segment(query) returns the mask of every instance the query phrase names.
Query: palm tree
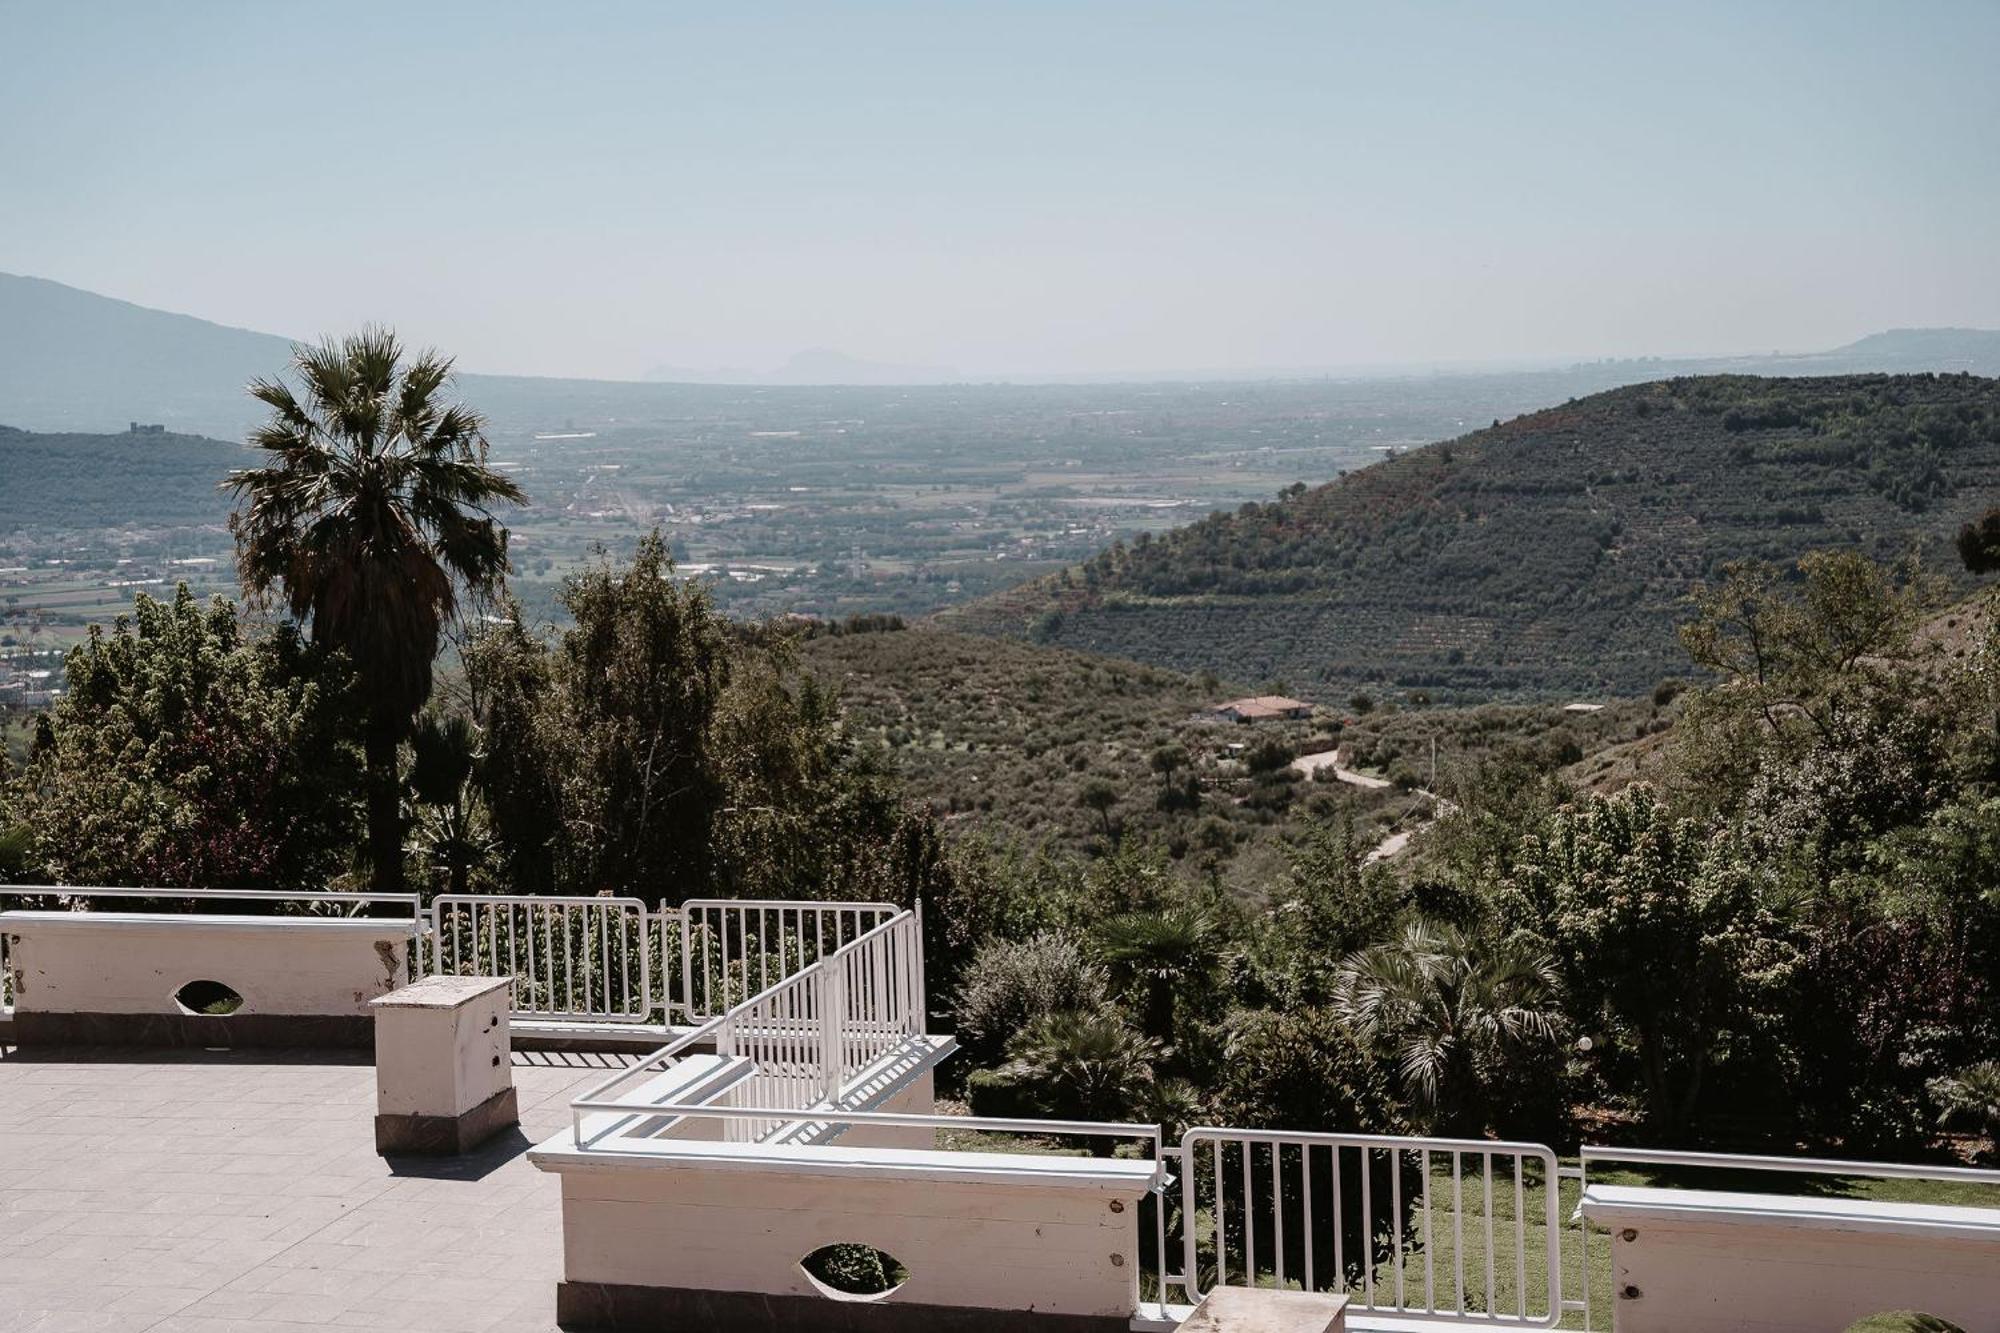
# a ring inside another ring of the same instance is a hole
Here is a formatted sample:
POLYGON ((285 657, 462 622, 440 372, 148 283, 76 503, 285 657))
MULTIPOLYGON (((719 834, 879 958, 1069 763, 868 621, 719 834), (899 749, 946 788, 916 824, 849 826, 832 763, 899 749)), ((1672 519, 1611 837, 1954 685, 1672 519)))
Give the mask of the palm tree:
MULTIPOLYGON (((1158 1043, 1134 1030, 1115 1009, 1089 1012, 1065 1011, 1041 1015, 1014 1035, 1007 1045, 1008 1061, 998 1069, 975 1071, 970 1081, 975 1100, 986 1090, 1003 1092, 1011 1104, 1040 1115, 1061 1119, 1121 1121, 1140 1114, 1153 1104, 1157 1089, 1154 1065, 1161 1053, 1158 1043)), ((1116 1146, 1115 1140, 1092 1136, 1088 1145, 1093 1155, 1108 1156, 1116 1146)))
POLYGON ((293 365, 305 397, 277 378, 254 381, 249 393, 271 409, 271 419, 250 438, 269 460, 262 467, 233 471, 223 485, 242 501, 231 518, 240 581, 247 594, 263 599, 281 584, 286 610, 309 628, 314 642, 344 651, 357 673, 365 708, 363 735, 367 769, 369 849, 376 891, 398 891, 403 881, 397 753, 431 691, 433 662, 459 587, 481 595, 498 589, 507 568, 506 533, 488 511, 495 502, 525 499, 517 484, 487 466, 483 418, 464 405, 439 403, 452 362, 426 350, 404 365, 401 345, 391 332, 371 329, 336 342, 294 349, 293 365))
POLYGON ((1214 917, 1197 907, 1175 905, 1156 912, 1137 911, 1105 919, 1095 930, 1099 952, 1121 986, 1139 988, 1144 994, 1142 1027, 1148 1036, 1167 1043, 1176 1040, 1180 1007, 1212 982, 1222 960, 1223 934, 1214 917))
POLYGON ((1364 1041, 1384 1040, 1395 1049, 1406 1094, 1447 1133, 1475 1133, 1483 1128, 1482 1089, 1488 1075, 1513 1048, 1530 1041, 1554 1041, 1559 1010, 1554 1006, 1558 982, 1553 960, 1514 941, 1478 938, 1450 925, 1413 916, 1390 939, 1349 955, 1335 974, 1333 1008, 1364 1041))

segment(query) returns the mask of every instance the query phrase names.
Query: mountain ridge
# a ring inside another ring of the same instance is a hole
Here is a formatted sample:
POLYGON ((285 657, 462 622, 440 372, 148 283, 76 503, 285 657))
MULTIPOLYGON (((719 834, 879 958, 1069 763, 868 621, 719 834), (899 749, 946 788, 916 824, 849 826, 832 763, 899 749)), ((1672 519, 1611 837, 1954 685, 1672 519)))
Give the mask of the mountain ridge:
MULTIPOLYGON (((130 420, 164 423, 192 434, 238 438, 261 418, 242 388, 253 377, 282 371, 295 340, 141 305, 43 278, 0 273, 0 419, 44 432, 100 433, 130 420)), ((1733 372, 1964 370, 2000 375, 2000 331, 1915 329, 1882 331, 1831 351, 1769 357, 1737 356, 1585 362, 1536 370, 1462 367, 1451 371, 1383 368, 1369 375, 1300 371, 1214 373, 1216 383, 1350 378, 1370 381, 1493 376, 1538 392, 1505 394, 1495 401, 1541 401, 1674 373, 1733 372)), ((966 382, 1032 384, 1202 381, 1204 376, 961 376, 947 368, 870 362, 821 348, 800 352, 779 369, 736 383, 488 375, 466 370, 459 375, 464 392, 497 419, 512 415, 544 424, 611 405, 624 417, 698 394, 759 386, 786 388, 821 387, 814 379, 847 375, 857 386, 894 387, 904 378, 915 388, 966 382)))

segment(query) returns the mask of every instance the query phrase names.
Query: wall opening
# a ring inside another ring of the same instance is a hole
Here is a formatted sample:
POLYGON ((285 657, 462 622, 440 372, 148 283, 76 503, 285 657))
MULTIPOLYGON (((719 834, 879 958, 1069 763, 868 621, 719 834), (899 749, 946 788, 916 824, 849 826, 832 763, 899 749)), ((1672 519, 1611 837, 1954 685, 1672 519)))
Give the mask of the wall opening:
POLYGON ((908 1270, 892 1255, 864 1244, 849 1242, 829 1244, 814 1251, 801 1260, 800 1267, 824 1296, 846 1300, 875 1300, 885 1297, 903 1285, 909 1278, 908 1270))
POLYGON ((193 1015, 229 1015, 237 1011, 243 1003, 243 997, 231 987, 217 981, 202 979, 188 982, 175 992, 174 999, 183 1012, 193 1015))

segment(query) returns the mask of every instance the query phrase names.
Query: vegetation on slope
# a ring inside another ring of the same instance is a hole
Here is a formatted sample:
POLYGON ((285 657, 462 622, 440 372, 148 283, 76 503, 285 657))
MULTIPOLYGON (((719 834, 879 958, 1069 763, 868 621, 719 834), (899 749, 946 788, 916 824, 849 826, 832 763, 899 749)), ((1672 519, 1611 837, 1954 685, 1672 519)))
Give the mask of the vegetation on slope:
POLYGON ((243 446, 198 436, 166 433, 42 434, 0 427, 0 532, 24 528, 77 530, 110 527, 192 527, 223 524, 230 510, 229 500, 216 490, 224 472, 247 461, 243 446))
POLYGON ((1089 562, 948 615, 954 627, 1023 636, 1173 667, 1288 680, 1295 691, 1326 700, 1369 685, 1474 697, 1575 692, 1638 694, 1680 667, 1674 629, 1692 587, 1735 559, 1791 562, 1811 549, 1841 546, 1890 560, 1916 549, 1932 566, 1951 567, 1950 533, 2000 486, 2000 382, 1968 376, 1910 375, 1780 379, 1728 376, 1678 379, 1614 390, 1395 457, 1316 489, 1293 488, 1276 500, 1104 551, 1089 562))
POLYGON ((1488 780, 1497 763, 1541 777, 1616 745, 1659 734, 1672 716, 1674 689, 1583 713, 1544 703, 1441 708, 1359 692, 1319 711, 1311 721, 1238 726, 1208 719, 1204 710, 1255 687, 1057 648, 883 621, 867 632, 819 635, 803 646, 805 667, 840 695, 848 736, 902 778, 953 831, 1023 848, 1042 845, 1099 855, 1116 842, 1156 843, 1191 874, 1220 873, 1228 886, 1261 898, 1283 866, 1283 846, 1331 818, 1349 819, 1366 847, 1426 821, 1435 805, 1422 789, 1435 787, 1449 802, 1463 783, 1488 780), (1306 778, 1292 759, 1341 750, 1344 766, 1388 783, 1379 789, 1306 778), (1098 809, 1089 798, 1109 788, 1110 803, 1098 809))

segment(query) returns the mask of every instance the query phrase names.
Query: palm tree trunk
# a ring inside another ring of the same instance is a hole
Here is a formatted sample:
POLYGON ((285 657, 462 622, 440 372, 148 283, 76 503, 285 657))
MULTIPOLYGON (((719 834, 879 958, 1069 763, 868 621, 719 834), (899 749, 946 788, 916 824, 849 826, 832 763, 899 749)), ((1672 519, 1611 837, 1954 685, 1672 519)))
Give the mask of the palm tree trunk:
POLYGON ((366 767, 368 842, 372 872, 371 885, 374 892, 391 893, 404 891, 400 789, 397 770, 398 736, 388 724, 372 719, 365 729, 364 748, 366 767))

